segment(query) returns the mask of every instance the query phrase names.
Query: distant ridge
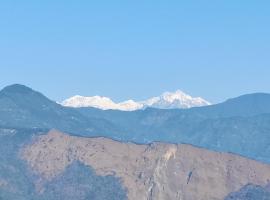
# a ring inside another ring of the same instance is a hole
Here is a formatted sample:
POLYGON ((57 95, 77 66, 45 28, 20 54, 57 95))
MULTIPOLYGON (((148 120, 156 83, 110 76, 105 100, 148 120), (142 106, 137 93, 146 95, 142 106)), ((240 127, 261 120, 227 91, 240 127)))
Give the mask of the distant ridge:
POLYGON ((106 97, 98 96, 86 97, 77 95, 63 101, 62 104, 63 106, 79 108, 80 107, 92 107, 104 110, 108 110, 110 109, 114 110, 131 111, 137 110, 149 107, 155 108, 166 109, 182 108, 183 109, 194 107, 199 107, 209 105, 211 104, 209 102, 200 97, 192 97, 185 93, 180 90, 173 92, 166 92, 159 96, 148 99, 144 101, 139 101, 137 102, 133 100, 128 100, 123 102, 117 103, 113 102, 110 98, 106 97))
POLYGON ((34 91, 30 88, 24 85, 18 84, 13 84, 8 86, 7 86, 3 88, 1 92, 4 93, 29 93, 34 91))
POLYGON ((252 116, 260 114, 269 113, 270 113, 270 94, 266 93, 254 93, 252 94, 248 94, 242 95, 238 97, 229 99, 225 102, 206 107, 198 109, 194 108, 194 110, 197 110, 208 115, 208 116, 217 117, 221 117, 242 116, 252 116))
POLYGON ((18 84, 14 84, 3 88, 0 92, 0 127, 28 128, 35 128, 48 129, 55 128, 69 132, 74 132, 78 131, 82 133, 89 134, 100 132, 106 132, 109 130, 113 133, 115 128, 108 122, 104 120, 98 120, 92 117, 88 118, 72 108, 64 107, 48 98, 41 93, 34 90, 26 86, 18 84))

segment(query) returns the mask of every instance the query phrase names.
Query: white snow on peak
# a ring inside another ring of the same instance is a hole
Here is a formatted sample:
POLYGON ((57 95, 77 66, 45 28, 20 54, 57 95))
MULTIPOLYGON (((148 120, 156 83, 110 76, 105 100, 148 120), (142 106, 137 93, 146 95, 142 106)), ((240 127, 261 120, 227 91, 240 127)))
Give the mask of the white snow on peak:
POLYGON ((125 101, 120 103, 116 103, 111 100, 110 98, 106 97, 98 96, 86 97, 78 95, 77 95, 65 100, 61 103, 64 106, 69 107, 73 107, 77 108, 82 107, 92 107, 104 110, 108 110, 111 109, 116 110, 131 111, 141 109, 143 106, 140 104, 132 100, 125 101))
POLYGON ((144 102, 144 105, 151 107, 164 109, 183 108, 199 107, 202 106, 210 105, 210 103, 202 98, 200 97, 192 97, 189 95, 185 93, 180 90, 175 91, 177 92, 166 92, 162 94, 162 95, 158 97, 154 97, 149 99, 144 102))
POLYGON ((116 103, 107 97, 98 96, 86 97, 77 95, 65 100, 61 104, 68 107, 92 107, 104 110, 110 110, 108 109, 127 111, 132 111, 142 109, 148 107, 158 108, 163 109, 167 109, 180 108, 184 109, 193 107, 197 107, 209 105, 211 104, 209 102, 200 97, 192 97, 185 93, 180 90, 175 91, 177 92, 166 92, 161 95, 157 97, 153 97, 144 101, 137 102, 133 100, 128 100, 120 103, 116 103))
POLYGON ((136 102, 133 100, 126 100, 128 101, 121 102, 118 104, 120 107, 119 111, 120 110, 128 111, 132 111, 136 110, 141 109, 143 108, 143 104, 139 103, 140 102, 136 102))

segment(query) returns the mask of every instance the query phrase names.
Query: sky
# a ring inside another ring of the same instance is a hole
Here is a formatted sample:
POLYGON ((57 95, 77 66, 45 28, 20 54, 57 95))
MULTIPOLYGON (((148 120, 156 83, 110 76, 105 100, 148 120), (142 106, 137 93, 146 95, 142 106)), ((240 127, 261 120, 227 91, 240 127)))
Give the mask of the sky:
POLYGON ((74 1, 66 0, 48 0, 44 1, 28 0, 0 0, 0 88, 15 83, 24 84, 43 93, 53 100, 59 101, 77 94, 89 96, 96 95, 108 96, 117 101, 130 99, 141 100, 158 95, 165 91, 172 91, 180 89, 193 96, 200 96, 213 103, 221 102, 229 98, 248 93, 259 92, 270 92, 270 1, 232 0, 199 0, 143 1, 95 0, 91 1, 81 0, 74 1))

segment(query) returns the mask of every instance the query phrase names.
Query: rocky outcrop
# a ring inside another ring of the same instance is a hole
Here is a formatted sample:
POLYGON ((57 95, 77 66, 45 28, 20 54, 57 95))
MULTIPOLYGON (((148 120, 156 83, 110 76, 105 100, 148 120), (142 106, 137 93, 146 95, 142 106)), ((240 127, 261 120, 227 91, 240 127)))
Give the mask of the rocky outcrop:
POLYGON ((49 181, 61 173, 70 165, 74 162, 78 161, 93 168, 98 175, 113 175, 121 179, 123 186, 128 190, 128 198, 132 200, 222 200, 229 194, 239 190, 249 183, 263 186, 267 185, 270 179, 270 166, 232 154, 214 152, 189 145, 179 144, 154 143, 147 145, 140 145, 132 143, 123 143, 104 138, 85 138, 72 136, 53 130, 46 135, 36 136, 32 143, 24 147, 21 152, 21 158, 27 161, 32 170, 37 174, 49 181))

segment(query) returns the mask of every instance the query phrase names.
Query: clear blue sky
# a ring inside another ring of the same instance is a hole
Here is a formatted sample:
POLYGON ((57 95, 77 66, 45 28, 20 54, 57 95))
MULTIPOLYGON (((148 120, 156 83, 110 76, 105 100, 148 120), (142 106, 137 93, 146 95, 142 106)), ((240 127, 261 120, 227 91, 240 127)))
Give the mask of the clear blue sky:
POLYGON ((201 96, 212 102, 218 102, 228 98, 251 92, 270 92, 270 1, 233 0, 161 1, 156 0, 152 1, 139 0, 135 1, 105 1, 101 0, 95 1, 80 0, 76 1, 62 0, 49 0, 43 1, 31 0, 0 0, 0 87, 14 83, 22 83, 42 92, 49 97, 59 101, 65 98, 76 94, 87 95, 102 95, 111 97, 117 101, 132 98, 139 100, 168 91, 180 89, 194 96, 201 96))

